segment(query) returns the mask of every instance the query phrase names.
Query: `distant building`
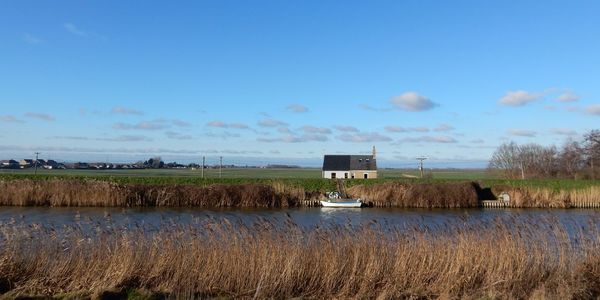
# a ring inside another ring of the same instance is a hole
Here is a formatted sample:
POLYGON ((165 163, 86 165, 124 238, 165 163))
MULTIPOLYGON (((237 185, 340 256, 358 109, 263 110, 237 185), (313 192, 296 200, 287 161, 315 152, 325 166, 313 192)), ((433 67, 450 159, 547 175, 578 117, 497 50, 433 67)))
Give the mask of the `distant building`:
POLYGON ((377 178, 376 150, 374 146, 372 155, 325 155, 323 163, 322 174, 323 178, 338 179, 373 179, 377 178))
POLYGON ((19 167, 19 162, 16 161, 11 159, 12 160, 4 160, 0 161, 0 168, 11 169, 18 169, 19 167))
POLYGON ((19 161, 20 168, 28 168, 33 166, 34 162, 34 160, 30 159, 23 159, 19 161))

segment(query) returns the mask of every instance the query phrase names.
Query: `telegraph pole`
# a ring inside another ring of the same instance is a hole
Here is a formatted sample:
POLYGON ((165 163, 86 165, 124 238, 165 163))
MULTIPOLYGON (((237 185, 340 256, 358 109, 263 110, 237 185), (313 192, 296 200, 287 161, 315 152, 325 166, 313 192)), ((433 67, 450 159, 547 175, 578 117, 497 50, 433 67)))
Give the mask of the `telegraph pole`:
POLYGON ((36 159, 34 165, 35 169, 34 170, 34 175, 38 174, 37 173, 38 157, 40 153, 39 152, 35 152, 36 156, 36 159))
POLYGON ((422 156, 415 158, 420 161, 420 177, 423 178, 424 176, 424 172, 423 161, 427 159, 427 157, 422 156))
POLYGON ((219 178, 223 177, 222 176, 222 161, 223 157, 221 156, 220 157, 219 175, 219 178))
POLYGON ((202 178, 204 178, 204 174, 205 162, 205 156, 203 156, 202 161, 202 171, 201 169, 202 178))

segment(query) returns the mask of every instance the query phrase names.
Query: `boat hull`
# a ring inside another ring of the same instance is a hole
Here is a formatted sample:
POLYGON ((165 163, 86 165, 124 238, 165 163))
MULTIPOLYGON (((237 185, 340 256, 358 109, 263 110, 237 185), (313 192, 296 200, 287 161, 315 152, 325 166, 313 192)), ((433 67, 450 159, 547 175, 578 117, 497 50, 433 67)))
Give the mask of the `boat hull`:
POLYGON ((341 208, 360 208, 362 204, 362 202, 358 201, 320 201, 322 206, 324 207, 341 208))

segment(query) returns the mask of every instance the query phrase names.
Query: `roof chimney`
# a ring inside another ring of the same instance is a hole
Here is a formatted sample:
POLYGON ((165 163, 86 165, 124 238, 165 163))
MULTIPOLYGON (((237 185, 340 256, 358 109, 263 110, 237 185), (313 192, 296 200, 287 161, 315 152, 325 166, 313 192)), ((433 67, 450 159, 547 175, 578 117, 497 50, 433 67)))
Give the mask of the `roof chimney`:
POLYGON ((376 159, 376 150, 375 146, 373 146, 372 151, 373 159, 376 159))

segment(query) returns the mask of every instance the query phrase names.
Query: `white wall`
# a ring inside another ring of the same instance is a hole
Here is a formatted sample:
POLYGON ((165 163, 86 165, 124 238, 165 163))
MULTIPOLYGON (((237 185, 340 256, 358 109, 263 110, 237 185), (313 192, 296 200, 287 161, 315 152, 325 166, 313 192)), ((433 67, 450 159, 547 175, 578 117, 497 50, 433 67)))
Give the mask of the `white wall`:
POLYGON ((377 176, 376 177, 377 172, 375 171, 322 171, 322 174, 323 178, 331 179, 332 177, 331 178, 332 173, 336 173, 336 179, 344 179, 345 177, 345 173, 347 173, 348 179, 349 179, 353 178, 352 177, 353 172, 355 176, 355 179, 363 179, 365 173, 368 173, 369 178, 376 178, 377 176))
POLYGON ((331 179, 332 177, 332 173, 335 173, 336 175, 336 179, 343 179, 345 178, 344 175, 346 173, 348 174, 348 178, 351 178, 351 173, 348 171, 323 171, 323 178, 326 178, 331 179))

